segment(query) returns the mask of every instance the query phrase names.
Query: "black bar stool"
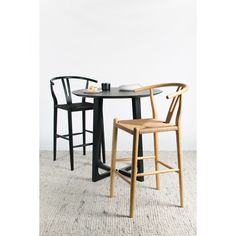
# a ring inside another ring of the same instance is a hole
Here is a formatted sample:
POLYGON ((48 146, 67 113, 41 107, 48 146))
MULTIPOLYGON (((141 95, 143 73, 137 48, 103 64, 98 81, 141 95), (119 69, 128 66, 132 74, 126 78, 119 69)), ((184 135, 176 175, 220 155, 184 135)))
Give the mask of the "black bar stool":
MULTIPOLYGON (((86 98, 84 97, 82 98, 82 102, 78 103, 72 103, 72 100, 70 84, 70 80, 74 79, 86 82, 85 88, 88 88, 90 82, 98 83, 97 81, 92 79, 83 77, 75 76, 63 76, 59 77, 51 78, 50 83, 51 92, 53 99, 54 103, 54 107, 53 142, 53 160, 56 161, 57 138, 62 138, 68 140, 69 142, 70 162, 71 170, 74 170, 74 162, 73 149, 76 148, 83 147, 83 155, 86 155, 86 146, 93 145, 93 143, 86 143, 86 132, 93 133, 93 131, 86 129, 86 110, 93 110, 93 103, 86 102, 86 98), (57 134, 57 119, 58 109, 66 110, 68 114, 68 134, 62 135, 57 134), (82 111, 82 132, 73 133, 72 128, 72 113, 77 111, 82 111), (59 104, 54 90, 54 86, 57 82, 62 85, 66 100, 66 104, 59 104), (83 144, 77 145, 73 145, 73 135, 83 135, 83 144)), ((102 123, 102 151, 103 163, 105 163, 105 148, 104 131, 103 120, 102 123)))

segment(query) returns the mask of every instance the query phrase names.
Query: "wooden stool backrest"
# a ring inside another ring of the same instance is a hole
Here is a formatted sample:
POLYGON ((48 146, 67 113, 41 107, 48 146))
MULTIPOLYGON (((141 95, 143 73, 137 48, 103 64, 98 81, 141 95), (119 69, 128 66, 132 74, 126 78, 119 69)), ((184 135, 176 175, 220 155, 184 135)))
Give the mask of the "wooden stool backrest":
POLYGON ((143 87, 133 90, 136 92, 142 92, 148 90, 150 91, 150 100, 152 109, 153 119, 157 119, 157 111, 154 100, 153 89, 167 87, 175 87, 176 89, 176 91, 166 96, 167 99, 172 99, 169 109, 167 113, 166 119, 165 121, 166 123, 170 123, 173 117, 173 115, 176 109, 177 109, 177 111, 175 121, 176 125, 178 125, 180 120, 181 113, 182 107, 182 94, 186 92, 188 90, 188 86, 186 84, 180 83, 162 83, 164 84, 159 84, 148 86, 143 87))

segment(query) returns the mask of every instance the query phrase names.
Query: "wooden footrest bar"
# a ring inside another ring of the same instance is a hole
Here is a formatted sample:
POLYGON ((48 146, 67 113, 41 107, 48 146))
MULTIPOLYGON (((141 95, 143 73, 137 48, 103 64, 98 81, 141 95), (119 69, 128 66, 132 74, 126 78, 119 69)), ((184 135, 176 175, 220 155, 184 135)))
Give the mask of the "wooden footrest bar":
MULTIPOLYGON (((171 169, 163 170, 155 171, 151 172, 139 173, 138 172, 136 176, 138 177, 141 176, 146 176, 160 174, 168 173, 173 172, 177 172, 178 174, 179 170, 178 168, 169 168, 171 169)), ((116 169, 115 174, 118 175, 120 177, 126 182, 130 184, 131 184, 131 183, 130 179, 122 174, 117 170, 116 169)))
MULTIPOLYGON (((120 158, 116 159, 116 162, 122 162, 131 161, 132 159, 132 157, 122 157, 124 158, 120 158)), ((137 160, 153 159, 155 159, 155 156, 145 156, 141 157, 138 157, 137 160)), ((161 161, 157 160, 158 163, 170 169, 176 169, 171 166, 161 161)))
MULTIPOLYGON (((124 158, 120 158, 116 159, 116 162, 120 162, 131 161, 132 159, 132 157, 122 157, 124 158)), ((152 159, 156 158, 154 157, 156 156, 144 156, 142 157, 138 157, 137 160, 152 159)))
POLYGON ((133 159, 130 157, 124 157, 122 158, 116 159, 116 162, 121 162, 130 161, 133 159))
POLYGON ((114 172, 126 182, 129 184, 131 184, 131 183, 130 179, 129 179, 117 171, 114 172))
POLYGON ((170 169, 176 169, 167 164, 161 161, 157 160, 158 163, 170 169))
POLYGON ((179 169, 166 169, 168 170, 163 170, 151 172, 141 173, 137 173, 137 176, 146 176, 151 175, 162 174, 172 172, 179 172, 179 169))

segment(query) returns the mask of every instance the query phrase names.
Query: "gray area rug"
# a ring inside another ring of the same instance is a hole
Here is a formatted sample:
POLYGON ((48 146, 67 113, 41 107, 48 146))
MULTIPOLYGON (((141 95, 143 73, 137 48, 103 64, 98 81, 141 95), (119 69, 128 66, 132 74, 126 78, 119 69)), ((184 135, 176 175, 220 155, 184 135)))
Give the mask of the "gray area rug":
MULTIPOLYGON (((79 152, 75 152, 75 169, 73 172, 69 170, 69 156, 67 151, 58 151, 58 158, 56 162, 52 162, 52 152, 46 151, 41 151, 40 156, 40 236, 99 236, 108 235, 115 236, 119 235, 162 236, 191 236, 196 235, 196 152, 184 152, 185 207, 180 209, 179 203, 178 175, 174 173, 165 174, 161 175, 161 190, 155 190, 155 176, 146 176, 144 182, 137 182, 136 207, 135 217, 131 220, 128 216, 129 212, 129 197, 130 192, 128 184, 118 177, 116 177, 116 198, 108 198, 110 178, 107 178, 95 183, 91 181, 91 152, 84 156, 79 152)), ((160 160, 176 166, 176 152, 160 152, 160 160)), ((145 160, 145 170, 154 170, 153 160, 145 160)), ((107 162, 110 166, 110 153, 107 153, 107 162)), ((118 156, 127 155, 128 153, 121 152, 118 156)), ((145 153, 149 155, 152 153, 145 153)))

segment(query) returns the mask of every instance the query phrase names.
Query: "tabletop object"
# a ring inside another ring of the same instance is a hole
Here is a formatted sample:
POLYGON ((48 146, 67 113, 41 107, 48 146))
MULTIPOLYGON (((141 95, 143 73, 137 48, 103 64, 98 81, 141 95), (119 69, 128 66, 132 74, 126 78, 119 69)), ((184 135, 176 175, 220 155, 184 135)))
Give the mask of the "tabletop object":
POLYGON ((129 84, 125 85, 121 85, 119 88, 120 91, 133 91, 138 88, 143 87, 139 84, 129 84))

